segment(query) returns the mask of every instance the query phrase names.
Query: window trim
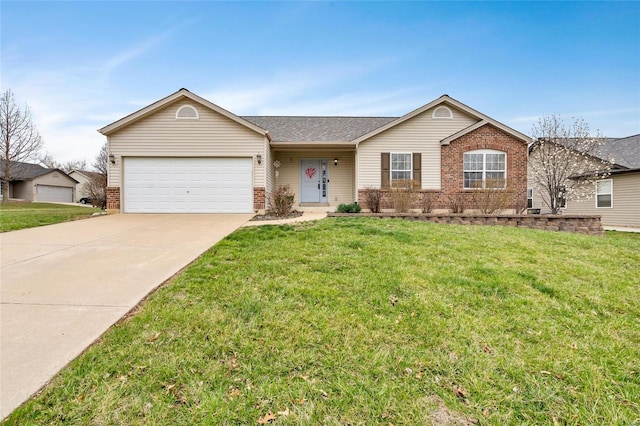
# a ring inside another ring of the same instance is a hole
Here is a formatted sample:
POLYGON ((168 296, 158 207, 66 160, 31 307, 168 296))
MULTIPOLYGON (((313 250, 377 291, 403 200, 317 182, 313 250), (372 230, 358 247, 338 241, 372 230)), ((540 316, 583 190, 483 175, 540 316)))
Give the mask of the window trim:
POLYGON ((453 116, 452 111, 449 107, 442 105, 434 109, 433 113, 432 114, 432 119, 453 119, 453 116), (448 111, 448 116, 437 116, 436 113, 440 110, 444 110, 448 111))
POLYGON ((489 149, 477 149, 463 152, 463 162, 462 169, 463 175, 462 177, 463 189, 466 190, 486 189, 486 175, 487 171, 486 166, 486 158, 487 154, 500 154, 504 155, 504 170, 489 170, 489 172, 504 172, 504 184, 502 188, 492 188, 495 189, 505 189, 507 185, 507 159, 507 152, 497 150, 489 149), (478 188, 468 187, 465 186, 465 173, 470 172, 481 172, 478 170, 465 170, 464 163, 464 156, 467 154, 483 154, 482 173, 482 187, 478 188))
MULTIPOLYGON (((405 172, 408 170, 410 174, 409 180, 413 180, 413 152, 390 152, 389 161, 389 185, 393 187, 393 172, 396 171, 396 172, 400 171, 405 172), (409 169, 393 169, 393 155, 409 155, 409 169)), ((394 179, 397 180, 395 181, 404 179, 394 179)))
POLYGON ((613 208, 614 204, 613 189, 613 179, 600 179, 602 180, 597 180, 595 183, 595 208, 613 208), (608 182, 606 181, 610 182, 610 191, 605 193, 599 193, 598 190, 598 183, 601 182, 608 182), (601 195, 609 195, 610 197, 610 205, 608 206, 600 206, 598 196, 601 195))
POLYGON ((180 106, 176 112, 175 117, 176 120, 199 120, 199 113, 197 109, 193 106, 188 104, 180 106), (180 112, 184 109, 190 109, 194 111, 195 113, 195 117, 192 117, 180 116, 180 112))
POLYGON ((527 188, 527 208, 533 208, 533 188, 527 188))

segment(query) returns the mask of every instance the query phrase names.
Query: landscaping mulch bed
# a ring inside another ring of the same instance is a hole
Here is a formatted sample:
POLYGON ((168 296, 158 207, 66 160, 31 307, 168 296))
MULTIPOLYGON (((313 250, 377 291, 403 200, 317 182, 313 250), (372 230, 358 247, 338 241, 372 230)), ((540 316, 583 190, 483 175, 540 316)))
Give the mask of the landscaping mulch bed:
POLYGON ((293 211, 288 214, 289 215, 283 216, 278 216, 272 213, 268 212, 262 215, 256 215, 249 221, 257 221, 276 220, 287 219, 299 217, 303 215, 303 212, 299 211, 293 211))

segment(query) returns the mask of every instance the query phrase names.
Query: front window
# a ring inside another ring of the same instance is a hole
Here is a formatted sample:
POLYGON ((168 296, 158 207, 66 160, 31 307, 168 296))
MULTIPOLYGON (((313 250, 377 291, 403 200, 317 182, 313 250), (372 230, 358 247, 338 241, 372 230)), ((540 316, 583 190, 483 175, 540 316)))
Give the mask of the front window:
POLYGON ((412 153, 391 153, 391 166, 390 170, 391 176, 391 182, 393 185, 393 181, 402 180, 412 180, 412 153))
POLYGON ((612 207, 613 200, 612 195, 612 182, 611 178, 606 180, 601 180, 596 182, 596 208, 608 208, 612 207))
POLYGON ((527 191, 527 208, 533 208, 533 190, 530 188, 528 188, 527 191))
POLYGON ((465 189, 486 188, 504 188, 506 181, 506 153, 492 150, 477 150, 464 153, 463 158, 463 183, 465 189))

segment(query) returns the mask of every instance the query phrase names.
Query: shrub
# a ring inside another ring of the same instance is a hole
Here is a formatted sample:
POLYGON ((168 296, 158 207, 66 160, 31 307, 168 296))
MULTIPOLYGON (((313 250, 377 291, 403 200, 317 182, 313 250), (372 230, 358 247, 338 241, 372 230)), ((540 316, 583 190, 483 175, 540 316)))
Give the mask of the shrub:
POLYGON ((106 195, 107 179, 106 175, 99 174, 95 174, 90 180, 82 185, 82 189, 88 196, 91 200, 92 205, 99 208, 104 209, 106 208, 106 195))
POLYGON ((431 213, 433 210, 438 199, 439 195, 438 193, 428 192, 422 193, 421 205, 423 213, 431 213))
POLYGON ((364 189, 364 194, 366 198, 366 207, 373 213, 380 213, 380 208, 383 192, 380 188, 374 188, 370 187, 364 189))
POLYGON ((514 192, 512 186, 507 183, 502 179, 489 179, 485 181, 485 186, 474 189, 471 195, 473 205, 469 207, 478 210, 483 214, 495 214, 514 206, 514 192))
POLYGON ((355 203, 347 204, 340 204, 337 208, 337 212, 342 213, 359 213, 361 210, 361 206, 358 204, 354 202, 355 203))
POLYGON ((406 179, 408 180, 394 180, 391 187, 391 198, 395 212, 403 213, 409 211, 418 198, 418 183, 413 180, 406 179))
POLYGON ((464 194, 460 193, 456 193, 448 195, 448 207, 451 211, 451 213, 463 213, 465 208, 464 194))
POLYGON ((273 192, 267 197, 272 212, 278 217, 284 217, 288 216, 292 209, 293 204, 294 200, 294 193, 292 193, 289 185, 281 185, 273 192))

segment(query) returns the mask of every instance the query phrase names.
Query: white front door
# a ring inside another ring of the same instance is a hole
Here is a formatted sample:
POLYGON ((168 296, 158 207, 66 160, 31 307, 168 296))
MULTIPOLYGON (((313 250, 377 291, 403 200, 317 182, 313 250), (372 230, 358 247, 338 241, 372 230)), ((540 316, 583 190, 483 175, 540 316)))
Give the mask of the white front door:
POLYGON ((327 160, 317 159, 305 159, 301 161, 301 202, 306 203, 324 203, 328 202, 328 186, 329 182, 328 175, 328 164, 327 160))

